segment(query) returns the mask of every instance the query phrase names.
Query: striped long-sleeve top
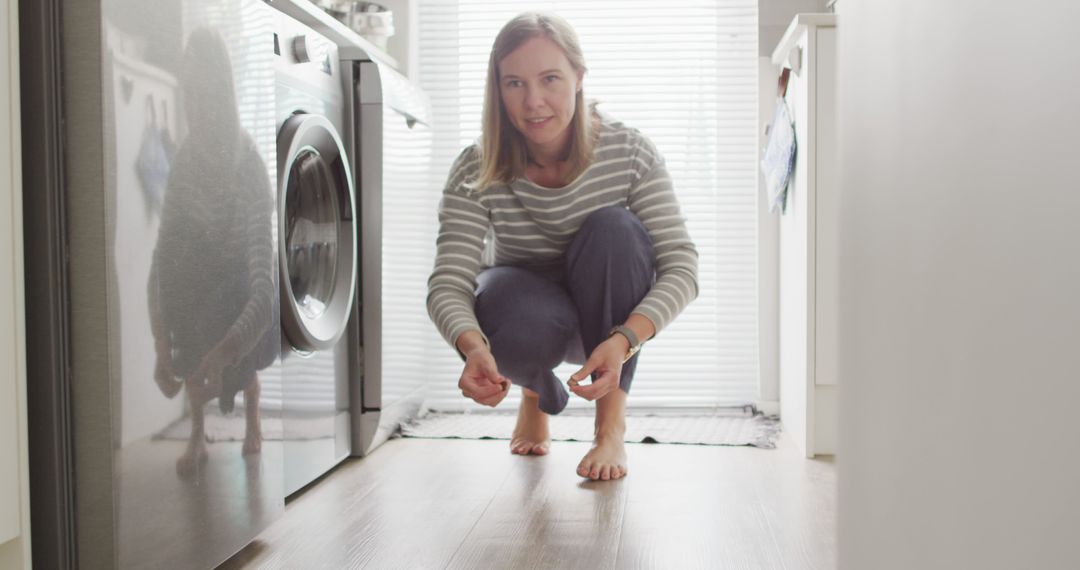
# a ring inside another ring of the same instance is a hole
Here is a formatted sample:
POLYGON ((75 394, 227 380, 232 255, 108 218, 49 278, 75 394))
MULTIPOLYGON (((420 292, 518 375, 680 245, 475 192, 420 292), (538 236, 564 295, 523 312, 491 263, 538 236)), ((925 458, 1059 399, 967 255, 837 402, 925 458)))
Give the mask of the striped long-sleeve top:
POLYGON ((593 162, 575 181, 560 189, 540 187, 524 177, 478 191, 466 185, 479 175, 479 148, 474 144, 464 149, 452 165, 438 210, 439 227, 435 265, 428 283, 427 309, 441 334, 453 347, 461 334, 472 329, 482 333, 474 312, 477 276, 483 269, 497 264, 527 267, 560 280, 565 253, 587 215, 601 208, 616 205, 626 207, 642 221, 653 241, 656 266, 656 283, 633 311, 648 318, 659 333, 698 295, 697 268, 698 254, 688 232, 663 159, 651 142, 637 130, 601 114, 600 130, 593 162))

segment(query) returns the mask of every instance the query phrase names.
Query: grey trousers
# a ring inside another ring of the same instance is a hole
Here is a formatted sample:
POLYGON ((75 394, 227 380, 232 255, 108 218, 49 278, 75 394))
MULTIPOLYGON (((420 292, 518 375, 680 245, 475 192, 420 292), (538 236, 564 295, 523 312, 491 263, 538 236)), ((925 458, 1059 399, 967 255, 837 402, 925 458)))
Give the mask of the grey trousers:
MULTIPOLYGON (((565 408, 569 398, 563 379, 557 378, 552 370, 564 361, 579 364, 605 339, 613 326, 624 323, 635 306, 643 299, 655 281, 655 265, 652 241, 640 220, 625 208, 614 206, 598 210, 588 216, 568 248, 562 280, 556 281, 524 267, 496 266, 483 271, 478 277, 475 311, 482 330, 490 341, 492 353, 501 372, 514 383, 539 393, 539 408, 547 414, 557 414, 565 408)), ((628 394, 636 367, 638 354, 622 366, 619 387, 628 394)))

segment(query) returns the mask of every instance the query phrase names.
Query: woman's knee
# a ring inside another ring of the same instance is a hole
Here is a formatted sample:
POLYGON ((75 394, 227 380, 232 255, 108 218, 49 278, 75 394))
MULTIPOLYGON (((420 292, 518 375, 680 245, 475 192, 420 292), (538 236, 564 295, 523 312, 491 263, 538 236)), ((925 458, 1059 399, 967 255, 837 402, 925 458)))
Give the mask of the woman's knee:
POLYGON ((651 240, 643 223, 633 212, 622 206, 610 206, 593 211, 584 221, 579 232, 587 232, 612 237, 611 241, 617 243, 628 239, 637 240, 645 240, 651 245, 651 240))
POLYGON ((618 268, 624 266, 634 274, 639 274, 651 278, 654 268, 654 250, 652 241, 645 226, 635 214, 620 206, 610 206, 595 211, 587 217, 570 246, 567 256, 567 270, 573 273, 578 272, 581 264, 588 266, 596 266, 602 263, 605 267, 614 263, 616 271, 623 272, 618 268))
POLYGON ((475 303, 475 313, 487 335, 489 326, 494 333, 509 323, 535 323, 537 327, 553 326, 558 329, 571 328, 575 325, 576 317, 572 301, 567 292, 561 285, 523 268, 503 266, 486 269, 478 278, 478 286, 475 303))
POLYGON ((523 269, 506 267, 488 269, 481 277, 475 307, 479 324, 491 343, 492 352, 499 364, 519 368, 550 368, 559 364, 565 355, 568 339, 577 333, 578 318, 572 299, 562 286, 523 269))
POLYGON ((535 327, 535 323, 519 322, 503 328, 499 333, 489 336, 492 352, 501 371, 512 378, 519 376, 531 376, 540 371, 551 370, 564 361, 567 343, 566 339, 567 331, 551 327, 535 327))

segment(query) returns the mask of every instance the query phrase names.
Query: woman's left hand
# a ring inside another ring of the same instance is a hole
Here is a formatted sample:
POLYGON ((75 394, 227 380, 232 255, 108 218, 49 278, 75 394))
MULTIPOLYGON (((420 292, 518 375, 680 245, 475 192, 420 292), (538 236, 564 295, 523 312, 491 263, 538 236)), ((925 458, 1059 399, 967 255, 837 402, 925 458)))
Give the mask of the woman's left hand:
POLYGON ((582 368, 573 374, 568 384, 570 391, 579 396, 591 401, 601 398, 614 390, 618 389, 623 358, 627 352, 629 343, 622 335, 613 335, 595 348, 582 368), (585 385, 579 383, 595 371, 599 376, 591 384, 585 385))

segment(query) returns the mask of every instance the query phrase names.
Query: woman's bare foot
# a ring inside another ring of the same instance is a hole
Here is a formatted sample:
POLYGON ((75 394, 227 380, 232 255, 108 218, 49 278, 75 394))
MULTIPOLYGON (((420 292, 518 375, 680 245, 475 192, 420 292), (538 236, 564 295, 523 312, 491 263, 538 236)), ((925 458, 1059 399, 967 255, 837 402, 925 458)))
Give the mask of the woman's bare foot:
POLYGON ((246 456, 260 453, 262 437, 259 413, 259 400, 261 389, 258 377, 254 375, 244 390, 246 429, 245 439, 242 449, 242 455, 246 456))
POLYGON ((610 480, 622 478, 627 472, 627 457, 623 440, 624 430, 614 433, 596 434, 592 447, 579 464, 577 472, 580 476, 589 478, 593 480, 610 480))
POLYGON ((185 382, 190 407, 191 419, 191 431, 186 451, 176 462, 176 470, 179 476, 186 479, 194 477, 200 472, 203 465, 207 462, 208 456, 205 439, 205 424, 204 407, 207 401, 206 395, 194 381, 189 380, 185 382))
POLYGON ((208 460, 208 453, 205 442, 200 442, 190 442, 184 454, 176 461, 176 470, 178 475, 186 479, 196 476, 208 460))
POLYGON ((596 401, 595 437, 592 447, 579 464, 576 472, 581 476, 596 480, 610 480, 619 479, 627 474, 627 457, 624 444, 625 426, 625 406, 627 394, 618 388, 596 401))
POLYGON ((512 453, 523 455, 533 454, 538 455, 546 455, 550 448, 550 438, 548 424, 548 415, 539 409, 539 395, 533 391, 523 388, 522 400, 519 409, 519 414, 510 445, 512 453))

